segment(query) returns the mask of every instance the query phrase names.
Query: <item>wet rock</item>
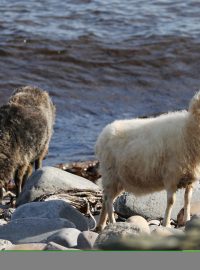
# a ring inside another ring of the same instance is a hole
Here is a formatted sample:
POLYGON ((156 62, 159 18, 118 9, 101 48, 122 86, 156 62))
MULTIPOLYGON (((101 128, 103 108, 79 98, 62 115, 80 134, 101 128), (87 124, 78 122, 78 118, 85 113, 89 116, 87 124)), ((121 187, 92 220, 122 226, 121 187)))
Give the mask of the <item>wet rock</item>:
POLYGON ((48 237, 49 237, 57 232, 61 229, 66 228, 75 228, 75 225, 71 222, 65 219, 56 219, 40 218, 34 217, 36 218, 28 218, 16 219, 11 221, 6 225, 0 227, 0 237, 1 239, 5 239, 10 241, 14 244, 31 243, 40 243, 38 242, 46 243, 48 237))
POLYGON ((0 239, 0 250, 4 250, 9 247, 13 245, 12 244, 10 241, 4 239, 0 239))
MULTIPOLYGON (((117 198, 114 204, 115 211, 120 215, 127 218, 134 215, 140 215, 148 219, 159 219, 163 218, 165 212, 167 196, 165 190, 161 191, 150 194, 143 196, 136 197, 134 194, 126 192, 117 198)), ((171 218, 176 220, 178 212, 182 208, 184 195, 184 189, 177 190, 176 201, 172 210, 172 214, 171 218)), ((200 184, 198 183, 194 189, 192 198, 192 202, 198 201, 200 197, 200 184)))
POLYGON ((104 229, 99 235, 96 240, 94 246, 96 248, 101 248, 102 243, 109 242, 114 242, 114 241, 129 237, 130 238, 136 235, 138 236, 139 235, 143 234, 148 235, 146 232, 145 234, 142 227, 141 229, 138 225, 136 226, 133 224, 125 222, 119 222, 112 224, 108 224, 104 229))
POLYGON ((77 244, 77 248, 82 249, 92 249, 97 238, 99 234, 95 232, 89 231, 85 231, 81 233, 80 233, 78 237, 77 244))
POLYGON ((96 160, 92 161, 75 162, 71 163, 62 163, 55 166, 67 172, 83 177, 93 182, 96 182, 97 179, 100 178, 100 175, 98 170, 99 166, 99 161, 96 160))
MULTIPOLYGON (((199 216, 200 218, 200 201, 196 201, 191 203, 191 207, 190 212, 191 210, 191 216, 199 216)), ((177 216, 177 222, 178 226, 183 226, 185 225, 184 220, 184 208, 182 208, 179 212, 177 216)))
POLYGON ((12 216, 12 220, 31 217, 46 218, 52 219, 57 218, 61 218, 66 219, 70 221, 75 225, 77 229, 82 231, 87 230, 88 230, 88 222, 86 218, 77 210, 74 207, 67 203, 61 200, 51 200, 49 201, 43 202, 39 202, 27 203, 18 207, 12 216))
POLYGON ((150 231, 148 223, 143 217, 139 216, 135 215, 137 216, 132 216, 127 219, 126 222, 131 223, 131 225, 135 227, 136 229, 137 230, 141 232, 139 233, 143 233, 150 234, 150 231))
POLYGON ((61 192, 66 192, 71 190, 82 191, 87 190, 98 191, 99 189, 97 185, 86 179, 64 171, 60 169, 52 167, 44 167, 36 171, 35 171, 26 183, 17 201, 17 206, 33 201, 42 196, 49 194, 53 194, 61 192))
POLYGON ((47 238, 47 242, 54 242, 67 248, 76 248, 77 246, 77 242, 78 236, 79 236, 81 232, 78 230, 74 228, 67 228, 65 229, 59 230, 59 231, 47 238))

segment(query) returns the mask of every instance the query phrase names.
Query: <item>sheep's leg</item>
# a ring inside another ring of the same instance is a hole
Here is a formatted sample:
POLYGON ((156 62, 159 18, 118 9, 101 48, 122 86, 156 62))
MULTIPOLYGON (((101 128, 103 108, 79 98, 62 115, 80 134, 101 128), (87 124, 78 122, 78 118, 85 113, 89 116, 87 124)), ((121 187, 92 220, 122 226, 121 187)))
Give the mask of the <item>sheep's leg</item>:
POLYGON ((120 184, 116 185, 117 186, 107 187, 104 190, 104 196, 103 201, 102 208, 99 220, 96 231, 100 231, 103 230, 106 224, 107 218, 108 216, 110 224, 111 223, 116 223, 113 210, 113 202, 114 200, 121 191, 123 190, 120 184))
POLYGON ((16 172, 15 175, 14 179, 16 187, 16 197, 18 197, 21 192, 22 188, 23 178, 26 173, 28 166, 26 165, 19 167, 16 172))
POLYGON ((42 162, 46 155, 47 155, 48 151, 48 150, 46 147, 43 152, 40 154, 39 158, 35 160, 35 170, 36 170, 42 167, 42 162))
POLYGON ((114 198, 117 196, 113 196, 111 197, 107 196, 107 197, 105 202, 108 214, 108 218, 110 223, 114 223, 116 222, 115 220, 113 208, 113 204, 114 198))
POLYGON ((3 194, 3 187, 0 187, 0 204, 2 204, 3 198, 4 197, 3 194))
POLYGON ((24 174, 22 182, 22 188, 23 188, 26 181, 32 173, 33 171, 33 163, 30 163, 25 174, 24 174))
POLYGON ((171 191, 173 190, 167 190, 167 205, 165 213, 163 222, 163 226, 170 227, 170 223, 172 208, 176 198, 176 190, 174 191, 175 190, 171 191))
POLYGON ((190 220, 190 206, 191 208, 190 204, 192 196, 193 188, 193 187, 191 184, 187 186, 185 190, 184 201, 184 223, 189 220, 190 220))
POLYGON ((103 230, 103 229, 106 225, 106 221, 107 221, 108 214, 106 210, 105 201, 105 197, 102 204, 102 207, 98 223, 96 228, 95 231, 99 232, 103 230))
POLYGON ((42 160, 43 160, 40 156, 39 158, 35 160, 35 170, 36 170, 42 167, 42 160))

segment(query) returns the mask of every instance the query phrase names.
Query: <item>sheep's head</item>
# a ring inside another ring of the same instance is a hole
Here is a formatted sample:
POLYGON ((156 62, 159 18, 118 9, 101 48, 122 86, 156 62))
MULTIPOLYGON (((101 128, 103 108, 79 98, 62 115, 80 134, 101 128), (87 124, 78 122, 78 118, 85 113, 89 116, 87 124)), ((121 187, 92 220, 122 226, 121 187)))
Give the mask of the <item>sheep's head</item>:
POLYGON ((191 100, 189 106, 189 111, 195 118, 200 119, 200 91, 198 92, 197 92, 191 100))

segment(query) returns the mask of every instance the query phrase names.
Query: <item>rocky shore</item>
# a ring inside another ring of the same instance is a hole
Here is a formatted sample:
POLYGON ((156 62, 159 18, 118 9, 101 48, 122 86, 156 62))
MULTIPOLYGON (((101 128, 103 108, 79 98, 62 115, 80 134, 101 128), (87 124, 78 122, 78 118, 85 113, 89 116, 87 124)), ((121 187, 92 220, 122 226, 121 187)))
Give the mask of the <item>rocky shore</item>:
POLYGON ((200 184, 195 188, 191 209, 192 219, 183 226, 183 190, 178 191, 177 199, 172 216, 171 228, 165 228, 161 224, 164 211, 166 194, 161 192, 138 198, 131 194, 125 193, 118 197, 114 205, 117 223, 107 225, 105 229, 99 234, 94 231, 97 219, 100 212, 102 200, 101 181, 97 172, 98 162, 89 162, 85 163, 62 164, 56 167, 45 167, 33 173, 26 183, 16 203, 17 207, 14 207, 9 204, 9 198, 6 198, 0 206, 0 250, 82 250, 188 250, 200 249, 200 199, 200 184))

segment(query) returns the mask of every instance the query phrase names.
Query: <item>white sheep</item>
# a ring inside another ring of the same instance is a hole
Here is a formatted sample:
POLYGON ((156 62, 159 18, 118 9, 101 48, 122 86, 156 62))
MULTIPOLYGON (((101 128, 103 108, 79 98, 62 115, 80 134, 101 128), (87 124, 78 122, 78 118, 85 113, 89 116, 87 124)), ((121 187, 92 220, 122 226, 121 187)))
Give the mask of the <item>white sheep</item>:
POLYGON ((155 117, 143 119, 119 120, 107 125, 100 134, 96 143, 96 155, 100 162, 100 173, 102 174, 103 198, 102 208, 100 218, 97 226, 97 230, 102 230, 106 225, 107 215, 111 224, 115 222, 113 211, 113 201, 123 190, 131 192, 137 195, 143 195, 163 190, 167 190, 167 205, 163 222, 163 226, 170 226, 170 220, 172 208, 175 200, 175 195, 178 188, 185 188, 184 205, 184 222, 190 220, 190 203, 194 184, 200 177, 200 90, 191 100, 188 111, 182 111, 172 112, 155 117))

